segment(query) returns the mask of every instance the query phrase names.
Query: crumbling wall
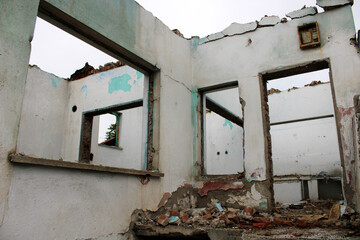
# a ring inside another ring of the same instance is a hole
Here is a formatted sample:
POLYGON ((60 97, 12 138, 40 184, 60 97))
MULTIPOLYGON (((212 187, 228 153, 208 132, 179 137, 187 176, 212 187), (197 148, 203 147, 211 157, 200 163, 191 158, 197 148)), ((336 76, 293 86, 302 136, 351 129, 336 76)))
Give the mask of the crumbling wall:
MULTIPOLYGON (((65 21, 70 16, 124 48, 129 53, 126 63, 134 65, 136 60, 131 61, 130 55, 135 53, 145 67, 157 66, 152 70, 161 69, 159 73, 161 81, 154 90, 162 94, 151 101, 160 102, 161 124, 154 122, 155 131, 160 125, 160 148, 153 149, 160 157, 159 171, 166 172, 165 179, 148 178, 144 180, 134 176, 109 173, 98 173, 81 170, 64 169, 8 163, 8 154, 14 151, 21 114, 21 105, 24 92, 30 47, 39 1, 1 1, 1 38, 1 63, 1 81, 6 87, 0 89, 8 94, 1 94, 1 130, 2 136, 0 152, 1 171, 0 204, 0 239, 75 239, 125 237, 120 234, 128 231, 131 213, 136 209, 148 209, 155 210, 164 192, 171 192, 191 177, 192 153, 192 129, 190 121, 179 121, 179 119, 191 119, 191 82, 192 74, 189 41, 178 36, 157 19, 133 1, 110 1, 103 5, 96 1, 87 1, 83 3, 76 1, 42 1, 41 4, 48 3, 58 11, 65 13, 65 21)), ((75 152, 64 157, 63 161, 78 161, 76 154, 79 139, 77 136, 81 122, 78 117, 73 123, 67 122, 63 137, 75 152)), ((72 107, 78 103, 71 103, 69 107, 66 102, 73 97, 79 100, 86 97, 86 88, 81 92, 82 84, 67 96, 65 102, 53 95, 47 97, 65 107, 66 114, 73 114, 72 107)), ((64 150, 61 146, 50 146, 57 149, 47 155, 47 149, 39 150, 43 156, 58 158, 58 153, 64 150)), ((42 89, 35 86, 29 86, 35 95, 46 96, 42 89)), ((88 85, 87 94, 95 92, 88 85)), ((77 113, 84 110, 79 103, 77 113)), ((79 86, 81 80, 71 82, 79 86)), ((47 82, 51 90, 51 79, 47 82)), ((34 143, 28 140, 26 144, 34 143)), ((120 99, 112 98, 115 102, 120 99)), ((51 127, 50 124, 43 127, 51 127)))
MULTIPOLYGON (((233 24, 222 32, 203 39, 194 38, 189 41, 178 36, 132 0, 101 3, 95 0, 81 1, 69 1, 51 0, 41 1, 41 7, 46 6, 63 17, 62 21, 76 20, 79 26, 88 26, 83 29, 98 32, 109 45, 104 46, 98 41, 94 44, 110 54, 126 59, 126 63, 139 68, 143 67, 158 73, 161 82, 153 89, 161 94, 152 101, 160 104, 160 116, 154 127, 159 135, 159 143, 154 151, 159 157, 159 170, 165 173, 164 178, 147 181, 131 176, 34 166, 18 165, 9 165, 7 158, 9 153, 15 150, 30 49, 30 45, 39 1, 1 1, 0 10, 1 42, 0 91, 1 124, 0 159, 1 168, 0 197, 0 239, 62 239, 111 238, 128 230, 131 212, 135 209, 157 210, 164 193, 174 193, 174 202, 183 202, 181 195, 177 195, 177 189, 187 183, 207 194, 202 201, 218 201, 226 205, 229 199, 240 207, 252 205, 260 210, 266 210, 272 207, 272 196, 271 161, 267 158, 269 151, 267 129, 262 82, 258 76, 271 70, 322 60, 330 61, 335 100, 335 110, 342 148, 345 192, 349 204, 355 204, 355 157, 352 127, 354 112, 352 96, 360 92, 358 81, 360 60, 356 48, 349 43, 355 33, 351 9, 348 5, 318 14, 313 10, 306 9, 294 14, 294 20, 286 22, 275 16, 265 17, 258 22, 246 24, 233 24), (199 154, 198 89, 236 80, 239 84, 239 96, 247 103, 244 107, 245 173, 230 177, 222 176, 216 179, 207 179, 197 173, 200 162, 199 154), (321 47, 307 50, 299 50, 297 26, 317 20, 320 28, 321 47)), ((63 159, 70 162, 77 159, 63 159)))
POLYGON ((244 24, 234 24, 222 32, 214 34, 199 40, 194 39, 194 80, 198 87, 218 84, 235 80, 239 81, 239 94, 246 103, 244 110, 245 120, 244 124, 245 134, 245 176, 248 181, 263 181, 267 179, 265 154, 269 149, 265 144, 264 128, 260 127, 263 123, 262 107, 260 89, 262 83, 258 76, 268 72, 297 66, 315 61, 329 59, 332 77, 336 119, 341 138, 341 156, 343 160, 345 192, 346 198, 353 206, 356 201, 354 194, 354 177, 355 169, 353 168, 354 158, 353 138, 351 132, 351 119, 354 114, 353 109, 352 97, 360 90, 356 79, 359 74, 359 56, 356 49, 351 44, 350 40, 355 34, 353 19, 350 6, 346 5, 318 14, 309 14, 309 9, 302 9, 299 16, 289 21, 281 21, 276 17, 265 17, 259 22, 244 24), (297 26, 316 21, 320 29, 321 47, 305 50, 300 50, 297 30, 297 26))

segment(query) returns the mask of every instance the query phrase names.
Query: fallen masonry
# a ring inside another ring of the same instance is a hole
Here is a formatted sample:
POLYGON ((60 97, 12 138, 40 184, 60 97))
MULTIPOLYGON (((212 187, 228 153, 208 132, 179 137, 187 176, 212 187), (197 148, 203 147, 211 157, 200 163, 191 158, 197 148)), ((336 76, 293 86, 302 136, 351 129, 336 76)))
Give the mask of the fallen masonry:
POLYGON ((290 204, 282 203, 278 203, 272 212, 262 211, 255 207, 242 206, 234 207, 229 206, 229 202, 222 202, 212 198, 204 207, 203 197, 196 196, 196 191, 188 186, 184 188, 180 188, 169 197, 169 194, 166 195, 166 200, 162 199, 158 210, 154 212, 150 211, 136 210, 133 213, 130 228, 139 239, 160 239, 164 238, 189 239, 281 239, 295 238, 306 239, 317 239, 321 236, 327 239, 358 239, 360 236, 360 216, 343 201, 319 200, 308 200, 290 204), (182 204, 183 198, 179 202, 178 194, 181 198, 188 194, 189 199, 193 199, 192 204, 189 200, 187 205, 182 204), (184 189, 188 190, 186 194, 181 194, 184 189))
POLYGON ((139 210, 135 210, 132 215, 131 230, 141 239, 166 239, 170 238, 183 239, 290 239, 317 239, 321 238, 332 239, 359 239, 360 235, 360 216, 352 209, 344 204, 344 202, 337 202, 326 200, 320 201, 313 201, 309 200, 293 204, 278 204, 272 213, 264 212, 259 212, 250 207, 234 208, 222 206, 218 203, 213 202, 206 207, 198 208, 192 208, 180 210, 169 207, 161 207, 155 212, 139 210))

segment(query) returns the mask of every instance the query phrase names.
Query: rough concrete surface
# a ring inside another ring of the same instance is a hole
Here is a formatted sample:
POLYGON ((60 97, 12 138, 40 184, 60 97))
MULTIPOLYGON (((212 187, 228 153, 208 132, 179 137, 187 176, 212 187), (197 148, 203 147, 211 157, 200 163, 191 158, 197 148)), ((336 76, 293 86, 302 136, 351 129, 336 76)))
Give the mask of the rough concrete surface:
POLYGON ((228 27, 221 32, 226 36, 231 36, 239 34, 244 34, 244 33, 256 30, 257 26, 257 23, 255 22, 250 22, 252 23, 241 24, 237 23, 233 23, 228 27))
POLYGON ((263 27, 268 26, 274 26, 280 22, 280 18, 277 16, 265 16, 259 21, 258 25, 263 27))
POLYGON ((350 4, 352 5, 353 4, 353 0, 317 0, 316 4, 321 7, 325 9, 326 10, 334 8, 339 7, 350 4))
POLYGON ((286 14, 286 16, 292 19, 294 19, 317 14, 317 12, 318 12, 316 7, 306 7, 299 10, 293 11, 289 13, 286 14))

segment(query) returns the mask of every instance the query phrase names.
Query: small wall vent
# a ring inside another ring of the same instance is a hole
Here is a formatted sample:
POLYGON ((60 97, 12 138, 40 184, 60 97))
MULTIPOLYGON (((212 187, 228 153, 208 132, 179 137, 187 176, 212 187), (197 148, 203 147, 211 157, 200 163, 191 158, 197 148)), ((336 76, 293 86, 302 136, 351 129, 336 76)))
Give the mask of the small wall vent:
POLYGON ((309 48, 316 47, 320 46, 320 37, 319 30, 317 22, 311 22, 313 23, 308 23, 301 26, 298 26, 298 32, 300 44, 300 48, 303 49, 309 48))

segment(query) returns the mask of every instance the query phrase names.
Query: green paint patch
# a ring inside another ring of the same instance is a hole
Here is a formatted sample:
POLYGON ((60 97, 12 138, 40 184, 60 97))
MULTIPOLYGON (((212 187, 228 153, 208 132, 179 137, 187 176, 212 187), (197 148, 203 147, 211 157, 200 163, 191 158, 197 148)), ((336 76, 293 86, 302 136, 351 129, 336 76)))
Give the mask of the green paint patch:
POLYGON ((194 39, 193 37, 193 46, 195 50, 196 50, 199 44, 199 38, 195 37, 194 39))
POLYGON ((267 208, 267 200, 266 199, 262 199, 262 201, 259 205, 260 208, 267 208))
MULTIPOLYGON (((197 107, 200 100, 199 96, 197 92, 197 89, 192 89, 191 96, 191 114, 193 130, 193 162, 195 167, 196 159, 197 154, 196 156, 197 148, 196 150, 197 143, 196 145, 197 135, 197 107)), ((197 169, 193 168, 193 176, 197 175, 196 174, 196 170, 197 169)))
POLYGON ((88 93, 87 89, 87 85, 83 85, 81 89, 81 92, 85 94, 86 97, 87 95, 87 91, 88 93))
POLYGON ((131 78, 129 74, 123 74, 123 75, 110 79, 109 84, 108 91, 110 94, 114 92, 114 91, 118 91, 120 90, 126 92, 130 92, 131 90, 132 84, 131 86, 128 82, 131 78))
POLYGON ((136 84, 136 80, 134 80, 133 82, 134 86, 136 84))
POLYGON ((136 71, 137 79, 141 79, 139 78, 143 77, 144 74, 138 71, 136 71))
POLYGON ((226 119, 224 124, 223 125, 225 128, 227 125, 231 128, 229 129, 232 130, 233 126, 232 122, 226 119))
POLYGON ((56 76, 52 74, 50 75, 51 81, 51 83, 54 88, 57 88, 62 81, 63 79, 56 76))

